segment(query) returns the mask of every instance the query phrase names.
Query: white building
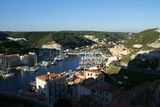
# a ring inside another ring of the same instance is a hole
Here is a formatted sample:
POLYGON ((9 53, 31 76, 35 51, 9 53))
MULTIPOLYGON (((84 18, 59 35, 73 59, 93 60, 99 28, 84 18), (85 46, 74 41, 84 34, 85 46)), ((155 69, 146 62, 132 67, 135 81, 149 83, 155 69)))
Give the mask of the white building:
POLYGON ((29 52, 28 54, 21 55, 20 58, 20 63, 26 65, 33 65, 37 63, 37 57, 36 53, 29 52))
POLYGON ((63 98, 65 94, 65 82, 66 78, 65 76, 61 76, 60 74, 51 73, 53 74, 41 75, 36 77, 36 84, 37 92, 40 94, 44 95, 48 97, 49 103, 49 104, 53 103, 52 104, 56 102, 59 98, 63 98))
POLYGON ((112 57, 108 57, 106 64, 106 66, 110 66, 108 65, 114 61, 118 61, 118 57, 116 56, 110 56, 112 57))
POLYGON ((119 45, 115 45, 113 48, 109 48, 109 49, 113 56, 115 56, 120 57, 121 55, 125 55, 129 54, 129 50, 122 45, 120 43, 119 45))
POLYGON ((11 67, 16 66, 20 64, 19 54, 12 54, 8 55, 0 54, 0 69, 6 69, 7 67, 11 67))
POLYGON ((100 80, 102 80, 103 82, 104 78, 104 73, 100 71, 96 70, 88 70, 84 71, 84 73, 85 79, 92 78, 100 80))

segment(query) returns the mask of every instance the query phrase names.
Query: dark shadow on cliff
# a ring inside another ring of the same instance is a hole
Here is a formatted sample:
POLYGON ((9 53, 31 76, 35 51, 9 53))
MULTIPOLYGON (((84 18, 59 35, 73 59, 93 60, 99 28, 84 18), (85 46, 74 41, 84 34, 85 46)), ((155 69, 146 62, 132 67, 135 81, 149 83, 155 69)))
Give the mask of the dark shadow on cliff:
POLYGON ((126 89, 129 89, 141 83, 154 81, 155 80, 160 79, 160 51, 150 51, 152 52, 140 54, 136 55, 134 59, 129 62, 127 67, 122 67, 119 72, 118 74, 112 74, 108 76, 112 79, 112 84, 113 84, 117 86, 122 87, 126 89))

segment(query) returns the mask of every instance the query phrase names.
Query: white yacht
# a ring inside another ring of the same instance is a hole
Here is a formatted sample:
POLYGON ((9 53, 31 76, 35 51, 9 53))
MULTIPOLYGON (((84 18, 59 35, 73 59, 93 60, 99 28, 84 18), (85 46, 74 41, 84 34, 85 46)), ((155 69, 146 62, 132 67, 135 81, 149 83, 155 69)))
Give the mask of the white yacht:
POLYGON ((52 63, 49 61, 42 61, 40 65, 46 67, 50 65, 52 63))
POLYGON ((10 73, 4 72, 3 74, 2 72, 2 77, 5 78, 11 77, 15 75, 15 73, 10 73))
POLYGON ((39 68, 38 66, 36 67, 30 67, 30 71, 34 72, 40 69, 39 68))
POLYGON ((19 70, 26 72, 34 72, 38 70, 40 68, 38 66, 34 67, 24 66, 22 67, 20 67, 19 70))

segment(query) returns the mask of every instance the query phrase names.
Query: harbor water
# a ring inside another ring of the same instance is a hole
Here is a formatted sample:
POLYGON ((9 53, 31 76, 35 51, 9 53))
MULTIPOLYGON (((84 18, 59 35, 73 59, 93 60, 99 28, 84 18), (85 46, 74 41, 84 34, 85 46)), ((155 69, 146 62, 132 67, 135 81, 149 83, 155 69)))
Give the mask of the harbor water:
POLYGON ((75 56, 70 56, 61 61, 57 61, 56 64, 52 65, 51 65, 48 67, 41 67, 38 71, 34 72, 25 72, 15 71, 16 73, 13 77, 5 78, 7 79, 1 78, 0 79, 0 91, 4 91, 17 92, 21 90, 22 91, 28 91, 28 90, 30 87, 30 85, 29 85, 31 81, 35 80, 35 77, 39 75, 46 74, 47 74, 47 72, 53 73, 57 73, 66 72, 69 70, 74 70, 72 71, 76 70, 76 67, 78 67, 80 59, 79 57, 75 56))

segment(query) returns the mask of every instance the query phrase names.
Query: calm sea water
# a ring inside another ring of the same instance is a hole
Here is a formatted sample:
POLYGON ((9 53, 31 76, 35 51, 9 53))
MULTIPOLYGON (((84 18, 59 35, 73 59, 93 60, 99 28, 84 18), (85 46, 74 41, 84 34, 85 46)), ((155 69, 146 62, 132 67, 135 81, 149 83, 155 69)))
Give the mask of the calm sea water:
POLYGON ((79 64, 79 62, 80 58, 76 56, 69 56, 69 57, 65 59, 60 62, 56 62, 56 64, 54 65, 52 65, 47 68, 44 67, 40 68, 40 70, 36 72, 32 73, 33 72, 24 72, 22 73, 17 71, 16 75, 13 77, 12 77, 5 79, 0 78, 0 91, 12 91, 16 92, 20 90, 27 91, 28 91, 28 90, 30 86, 29 84, 31 80, 34 80, 36 76, 44 74, 47 74, 47 72, 55 73, 59 73, 70 70, 75 70, 76 68, 79 64))

